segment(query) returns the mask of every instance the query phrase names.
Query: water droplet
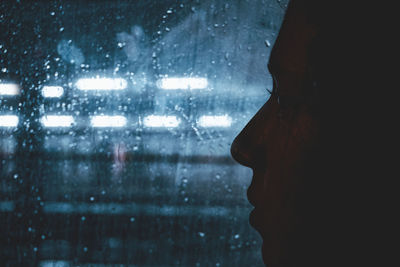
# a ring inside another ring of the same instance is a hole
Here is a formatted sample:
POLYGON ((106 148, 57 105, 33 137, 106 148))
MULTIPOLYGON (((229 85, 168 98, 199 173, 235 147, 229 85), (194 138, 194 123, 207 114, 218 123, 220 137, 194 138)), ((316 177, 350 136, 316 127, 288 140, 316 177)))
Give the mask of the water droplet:
POLYGON ((241 236, 238 234, 237 234, 233 237, 236 239, 237 239, 241 236))
POLYGON ((130 219, 131 222, 134 222, 135 220, 134 216, 133 218, 132 216, 130 219))
POLYGON ((87 220, 86 219, 85 216, 82 216, 81 219, 83 221, 87 220))
POLYGON ((92 202, 96 199, 93 197, 94 196, 90 197, 90 201, 92 201, 92 202))
POLYGON ((201 232, 198 233, 200 237, 204 237, 205 235, 205 233, 201 232))
POLYGON ((64 27, 62 27, 58 30, 61 32, 65 31, 64 30, 64 27))
POLYGON ((16 179, 18 179, 19 175, 18 174, 14 174, 13 178, 16 179))

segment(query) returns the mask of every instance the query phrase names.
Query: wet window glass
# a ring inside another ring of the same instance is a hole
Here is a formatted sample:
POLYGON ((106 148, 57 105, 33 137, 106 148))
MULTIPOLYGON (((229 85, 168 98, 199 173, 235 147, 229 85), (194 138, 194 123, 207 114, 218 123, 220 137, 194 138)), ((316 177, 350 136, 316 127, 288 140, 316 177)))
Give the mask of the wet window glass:
POLYGON ((247 222, 251 207, 246 198, 246 191, 252 176, 251 171, 234 163, 229 152, 233 138, 268 98, 272 82, 267 67, 270 50, 280 26, 286 4, 282 1, 269 0, 143 1, 62 1, 10 1, 0 2, 0 249, 2 265, 9 266, 247 266, 262 266, 260 249, 262 240, 247 222))

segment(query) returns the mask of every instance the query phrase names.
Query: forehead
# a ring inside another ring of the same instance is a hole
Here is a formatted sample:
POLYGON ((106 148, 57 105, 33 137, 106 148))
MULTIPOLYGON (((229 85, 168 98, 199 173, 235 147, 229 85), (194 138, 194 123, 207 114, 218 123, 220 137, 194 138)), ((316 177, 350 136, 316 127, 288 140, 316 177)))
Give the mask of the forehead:
POLYGON ((307 14, 305 7, 297 5, 291 5, 288 9, 270 56, 269 65, 270 70, 274 70, 279 69, 292 72, 304 72, 307 63, 309 47, 316 33, 316 26, 310 23, 307 14))

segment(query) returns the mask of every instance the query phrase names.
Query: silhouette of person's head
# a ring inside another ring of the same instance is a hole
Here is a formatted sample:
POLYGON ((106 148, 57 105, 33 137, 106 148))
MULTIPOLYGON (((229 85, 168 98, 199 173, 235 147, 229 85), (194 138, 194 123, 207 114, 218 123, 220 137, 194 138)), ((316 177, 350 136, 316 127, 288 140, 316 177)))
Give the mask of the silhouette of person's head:
MULTIPOLYGON (((262 254, 266 266, 330 266, 341 262, 338 266, 350 265, 352 261, 342 262, 345 256, 351 254, 353 259, 357 258, 352 244, 356 247, 362 242, 358 237, 358 233, 362 227, 356 226, 354 207, 357 202, 352 197, 355 181, 354 177, 368 175, 369 170, 362 166, 363 162, 371 162, 367 155, 371 155, 364 146, 368 142, 367 137, 371 137, 371 130, 364 128, 364 120, 368 117, 365 106, 366 101, 357 101, 358 88, 367 89, 357 70, 366 70, 365 61, 359 59, 364 57, 363 46, 356 46, 364 41, 363 27, 357 28, 360 19, 351 19, 351 12, 341 7, 332 10, 332 1, 291 0, 278 36, 271 52, 268 67, 274 82, 270 98, 251 120, 233 142, 231 152, 235 160, 253 170, 253 177, 248 192, 249 202, 255 207, 250 216, 250 223, 260 234, 263 239, 262 254)), ((360 97, 370 97, 364 93, 360 97)))

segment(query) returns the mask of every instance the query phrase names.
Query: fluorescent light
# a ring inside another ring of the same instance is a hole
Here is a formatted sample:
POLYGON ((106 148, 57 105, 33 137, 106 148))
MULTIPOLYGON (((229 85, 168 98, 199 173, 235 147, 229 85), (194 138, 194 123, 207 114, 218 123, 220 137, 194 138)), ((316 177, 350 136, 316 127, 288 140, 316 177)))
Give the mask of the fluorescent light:
MULTIPOLYGON (((47 260, 39 263, 39 266, 42 267, 67 267, 71 266, 70 262, 66 261, 52 260, 47 260)), ((92 266, 94 265, 89 265, 92 266)))
POLYGON ((180 122, 180 120, 175 116, 163 116, 151 115, 146 117, 145 117, 143 122, 146 127, 162 127, 171 128, 179 126, 180 122))
POLYGON ((18 116, 12 115, 4 115, 0 116, 0 127, 16 127, 18 124, 19 120, 18 116))
POLYGON ((64 116, 52 115, 48 115, 41 118, 41 123, 46 127, 71 127, 74 123, 75 122, 73 117, 72 116, 62 115, 64 116))
POLYGON ((19 89, 19 85, 14 83, 0 83, 0 95, 19 95, 20 91, 19 89))
POLYGON ((54 98, 61 97, 63 95, 64 91, 63 87, 59 86, 44 86, 42 90, 42 95, 47 98, 54 98))
POLYGON ((125 79, 119 78, 82 78, 84 79, 79 79, 76 84, 76 87, 81 90, 122 90, 126 88, 127 86, 127 82, 125 79))
POLYGON ((102 115, 100 116, 95 116, 91 117, 91 125, 94 127, 122 127, 126 125, 127 121, 125 117, 123 116, 106 116, 102 115))
POLYGON ((198 121, 197 124, 201 127, 230 127, 232 123, 232 119, 230 116, 226 115, 221 115, 223 116, 201 116, 198 121))
POLYGON ((162 79, 157 81, 157 84, 159 88, 167 90, 182 89, 186 90, 195 89, 205 89, 208 85, 208 80, 205 78, 164 78, 162 79))

